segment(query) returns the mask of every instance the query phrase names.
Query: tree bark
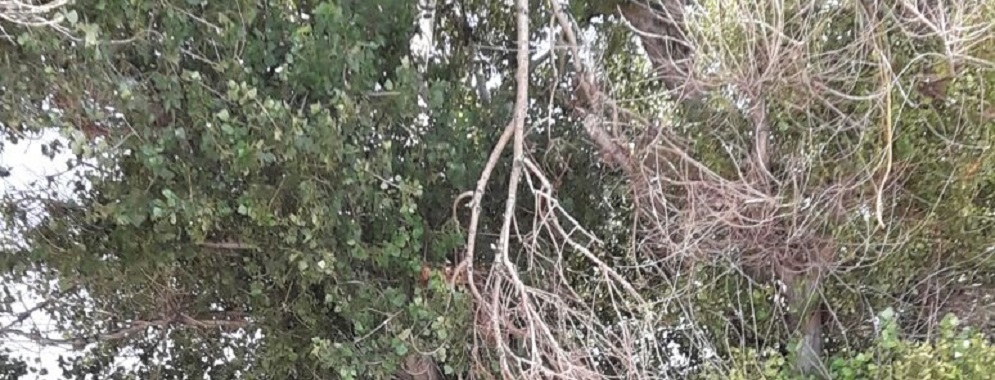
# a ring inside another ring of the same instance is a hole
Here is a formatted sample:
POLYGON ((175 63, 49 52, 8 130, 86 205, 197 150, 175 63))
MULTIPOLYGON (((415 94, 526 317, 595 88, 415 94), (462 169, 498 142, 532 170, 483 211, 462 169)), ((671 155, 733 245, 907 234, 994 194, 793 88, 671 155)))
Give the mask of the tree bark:
POLYGON ((631 25, 638 37, 659 79, 670 93, 681 99, 696 98, 700 90, 691 77, 692 57, 693 51, 687 41, 684 21, 683 0, 665 0, 663 1, 628 1, 618 6, 619 11, 624 19, 631 25))
POLYGON ((823 339, 822 334, 823 322, 822 318, 824 305, 819 296, 818 290, 820 285, 819 275, 812 270, 799 273, 784 273, 780 276, 787 287, 785 299, 789 309, 787 318, 788 326, 798 339, 793 365, 796 372, 808 378, 828 378, 828 374, 822 361, 823 349, 823 339))
POLYGON ((395 373, 395 379, 400 380, 441 380, 443 377, 435 361, 431 356, 422 354, 412 354, 407 356, 402 364, 402 368, 395 373))

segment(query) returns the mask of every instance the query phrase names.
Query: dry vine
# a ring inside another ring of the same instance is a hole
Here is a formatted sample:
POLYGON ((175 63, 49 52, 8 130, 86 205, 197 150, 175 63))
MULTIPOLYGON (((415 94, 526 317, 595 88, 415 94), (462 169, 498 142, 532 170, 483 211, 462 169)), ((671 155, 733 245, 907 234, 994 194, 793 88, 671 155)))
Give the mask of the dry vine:
MULTIPOLYGON (((942 58, 953 74, 965 67, 995 68, 971 49, 992 39, 993 21, 978 18, 984 4, 967 0, 926 4, 909 0, 879 0, 850 4, 766 0, 721 2, 722 13, 703 5, 686 15, 680 7, 645 4, 619 9, 641 40, 661 80, 679 102, 721 98, 727 102, 698 123, 709 125, 727 154, 721 167, 697 158, 688 138, 677 128, 653 125, 606 94, 606 82, 580 59, 572 60, 577 75, 575 108, 591 141, 600 149, 604 159, 625 171, 638 211, 636 227, 642 272, 655 273, 671 289, 657 289, 653 299, 593 253, 602 242, 574 221, 555 199, 555 189, 539 167, 523 154, 521 139, 528 58, 518 64, 516 116, 494 151, 489 169, 514 133, 514 165, 497 259, 483 288, 469 281, 478 305, 477 362, 487 362, 479 347, 495 354, 504 378, 607 379, 605 360, 628 378, 658 378, 660 369, 648 363, 667 363, 669 354, 654 340, 660 303, 679 308, 690 326, 686 340, 701 352, 713 351, 697 322, 689 292, 674 279, 704 266, 720 264, 756 282, 779 282, 787 330, 801 333, 805 349, 798 364, 803 371, 825 374, 820 362, 823 325, 834 321, 832 310, 825 310, 821 284, 842 273, 879 261, 901 248, 913 232, 893 225, 913 220, 909 209, 897 201, 908 164, 895 161, 892 153, 899 113, 919 102, 913 92, 943 96, 935 84, 943 78, 922 81, 925 89, 908 88, 913 69, 938 58, 920 55, 896 69, 891 55, 896 48, 884 36, 896 33, 914 41, 937 40, 947 49, 942 58), (566 279, 563 250, 579 252, 602 279, 618 315, 631 315, 630 323, 605 327, 566 279), (537 201, 531 231, 517 234, 526 258, 550 265, 519 268, 508 259, 519 176, 523 175, 537 201), (835 140, 848 133, 875 143, 874 161, 853 165, 856 158, 868 152, 833 146, 835 140), (787 148, 771 138, 778 121, 805 134, 807 143, 787 148), (841 242, 832 232, 833 226, 858 224, 867 220, 863 245, 841 242), (824 38, 841 22, 851 22, 853 37, 829 50, 824 38), (605 126, 619 126, 618 119, 643 134, 637 141, 625 141, 605 126), (846 168, 828 180, 819 171, 827 167, 846 168), (520 276, 530 270, 542 271, 527 281, 520 276), (553 241, 554 250, 539 243, 553 241)), ((572 21, 554 0, 549 5, 571 54, 579 58, 583 53, 572 21)), ((525 0, 518 2, 520 61, 528 49, 525 0)), ((488 169, 474 194, 474 216, 478 215, 488 169)), ((466 269, 470 266, 477 218, 473 218, 466 269)), ((740 305, 741 322, 755 321, 748 305, 740 305)), ((951 137, 951 145, 968 146, 951 137)))
MULTIPOLYGON (((68 30, 59 25, 66 18, 59 11, 65 8, 69 4, 69 0, 54 0, 43 3, 27 2, 19 0, 0 0, 0 19, 16 25, 31 27, 51 27, 64 34, 67 34, 68 30)), ((4 38, 12 38, 0 24, 0 35, 4 38)))

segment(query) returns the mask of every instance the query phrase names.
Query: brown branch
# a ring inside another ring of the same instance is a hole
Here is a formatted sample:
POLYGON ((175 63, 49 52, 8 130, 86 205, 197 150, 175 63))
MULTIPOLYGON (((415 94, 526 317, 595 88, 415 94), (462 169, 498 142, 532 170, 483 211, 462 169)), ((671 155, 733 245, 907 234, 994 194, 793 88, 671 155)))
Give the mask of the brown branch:
POLYGON ((249 244, 236 242, 212 242, 208 241, 206 242, 202 242, 197 244, 203 247, 215 249, 230 250, 255 250, 259 249, 257 246, 249 244))
MULTIPOLYGON (((514 219, 518 190, 522 176, 522 170, 524 158, 524 126, 527 115, 528 102, 529 50, 529 33, 528 0, 516 0, 517 26, 517 47, 516 96, 513 120, 512 124, 514 132, 512 173, 509 180, 508 193, 499 240, 499 248, 495 263, 500 263, 512 278, 513 283, 524 303, 528 296, 522 282, 518 277, 518 272, 509 258, 509 253, 511 226, 514 219)), ((502 337, 499 316, 500 285, 496 285, 492 295, 491 325, 495 332, 499 362, 502 372, 507 377, 514 377, 507 360, 502 337)))
POLYGON ((249 322, 244 319, 196 319, 186 314, 180 314, 179 318, 182 323, 189 326, 193 326, 203 328, 210 328, 233 329, 243 328, 249 326, 249 322))
POLYGON ((77 288, 74 285, 65 290, 57 291, 43 301, 19 314, 14 318, 15 319, 0 329, 0 331, 5 331, 24 321, 37 311, 46 307, 57 300, 62 295, 71 292, 77 288))
POLYGON ((529 35, 528 12, 528 5, 527 0, 517 0, 518 45, 516 81, 516 97, 513 121, 514 138, 513 149, 513 165, 508 190, 508 195, 499 242, 499 259, 509 264, 508 255, 510 240, 511 223, 514 217, 514 209, 516 204, 518 189, 522 175, 522 169, 524 157, 524 126, 527 115, 526 111, 528 106, 528 67, 529 63, 528 48, 529 35))
POLYGON ((471 289, 476 292, 472 276, 473 272, 473 262, 476 238, 481 210, 481 202, 491 175, 504 149, 514 132, 513 123, 509 123, 491 153, 487 163, 484 168, 476 186, 471 203, 471 218, 468 233, 468 241, 465 255, 455 269, 456 273, 467 272, 467 280, 471 285, 471 289))
POLYGON ((577 109, 586 115, 583 123, 585 130, 590 138, 599 148, 605 156, 611 159, 614 163, 628 170, 631 169, 628 154, 622 147, 615 143, 608 132, 602 126, 602 122, 599 116, 601 107, 607 100, 601 94, 596 85, 596 81, 590 71, 585 68, 580 59, 581 55, 576 36, 573 29, 573 24, 566 15, 557 1, 550 1, 555 18, 562 29, 570 52, 576 58, 571 62, 578 73, 578 81, 575 94, 580 97, 581 103, 577 109))
POLYGON ((27 332, 15 329, 8 329, 0 330, 0 336, 9 335, 16 335, 21 336, 43 345, 61 345, 70 344, 76 349, 81 349, 87 344, 97 342, 118 340, 123 339, 148 327, 155 326, 162 326, 166 325, 171 321, 163 319, 151 321, 134 321, 131 326, 119 329, 112 332, 97 334, 85 337, 67 338, 49 338, 37 332, 27 332))
POLYGON ((696 98, 701 94, 701 90, 690 74, 691 58, 694 51, 685 32, 683 2, 678 0, 665 0, 656 2, 629 1, 618 6, 618 12, 628 23, 631 29, 640 40, 648 58, 667 92, 676 93, 681 99, 696 98))
POLYGON ((17 314, 16 318, 5 326, 0 329, 0 331, 4 331, 11 328, 16 325, 24 321, 37 311, 45 307, 46 307, 54 301, 54 297, 50 297, 44 301, 39 303, 33 307, 28 309, 25 311, 17 314))
MULTIPOLYGON (((100 342, 112 341, 125 339, 150 327, 157 327, 174 326, 182 328, 209 328, 232 329, 244 328, 251 324, 247 319, 198 319, 185 314, 179 314, 178 316, 147 321, 141 320, 132 321, 130 326, 104 333, 72 338, 53 338, 47 337, 38 332, 28 332, 21 330, 9 328, 0 329, 0 336, 6 336, 11 335, 24 337, 42 345, 71 345, 75 349, 82 349, 86 344, 100 342)), ((241 314, 235 313, 230 316, 238 316, 241 314)))
POLYGON ((69 0, 56 0, 45 3, 28 2, 17 0, 2 0, 0 3, 0 18, 9 21, 13 23, 31 27, 44 26, 50 26, 61 22, 64 18, 61 14, 57 14, 57 11, 69 4, 69 0))

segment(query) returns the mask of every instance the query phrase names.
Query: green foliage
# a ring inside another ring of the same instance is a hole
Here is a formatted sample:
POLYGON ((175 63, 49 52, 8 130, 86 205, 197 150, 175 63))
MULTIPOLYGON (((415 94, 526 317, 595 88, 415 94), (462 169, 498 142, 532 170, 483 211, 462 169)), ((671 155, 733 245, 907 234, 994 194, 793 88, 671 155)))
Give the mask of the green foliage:
MULTIPOLYGON (((447 373, 467 373, 472 315, 469 295, 444 285, 442 268, 463 249, 468 212, 452 200, 475 185, 492 145, 511 115, 513 52, 504 51, 515 25, 507 2, 476 0, 439 5, 435 15, 437 56, 429 62, 410 51, 420 15, 416 1, 152 2, 118 0, 86 0, 65 13, 72 37, 49 29, 10 28, 15 38, 0 40, 0 106, 4 137, 11 142, 42 129, 56 128, 69 138, 69 146, 48 145, 47 151, 71 150, 80 173, 71 202, 49 202, 42 223, 29 224, 30 201, 5 199, 4 222, 24 235, 26 248, 0 254, 4 281, 31 271, 76 291, 63 300, 88 307, 63 308, 57 319, 92 346, 82 358, 65 360, 69 376, 93 375, 102 378, 210 376, 217 378, 387 378, 408 354, 430 352, 447 373), (482 65, 504 76, 486 104, 471 84, 482 65), (99 339, 136 321, 162 323, 122 339, 99 339), (135 370, 115 367, 113 356, 134 349, 145 367, 135 370), (224 328, 183 324, 185 319, 231 323, 224 328), (259 340, 231 336, 260 331, 259 340), (235 352, 235 361, 223 360, 226 348, 235 352)), ((868 309, 926 307, 917 285, 935 280, 941 262, 946 284, 961 276, 980 286, 991 286, 995 159, 990 148, 995 122, 984 115, 995 101, 995 77, 989 68, 961 67, 946 89, 957 107, 910 92, 890 109, 862 99, 827 106, 780 80, 761 85, 773 138, 771 171, 776 178, 792 184, 791 165, 812 159, 805 182, 811 189, 826 190, 852 177, 871 177, 886 147, 880 139, 886 120, 894 127, 892 181, 884 194, 864 180, 840 206, 849 212, 881 195, 889 205, 884 230, 856 214, 813 225, 839 248, 833 264, 842 269, 823 282, 820 293, 838 321, 826 335, 853 343, 848 347, 830 344, 829 369, 836 378, 980 378, 986 376, 995 352, 978 333, 959 332, 950 318, 935 342, 902 338, 895 317, 883 314, 880 333, 863 335, 868 309), (870 121, 867 128, 819 129, 848 117, 870 121)), ((619 271, 674 326, 690 311, 722 359, 705 378, 789 378, 790 356, 774 349, 790 341, 776 283, 765 274, 745 273, 735 258, 714 258, 673 279, 644 264, 660 260, 632 249, 643 237, 630 230, 634 207, 624 174, 603 166, 576 119, 548 111, 569 102, 570 64, 561 58, 537 62, 530 78, 535 102, 530 111, 529 154, 556 182, 558 202, 582 225, 607 243, 593 254, 619 271), (674 288, 686 293, 687 309, 673 306, 674 288)), ((591 45, 603 67, 604 92, 689 141, 689 153, 723 177, 737 178, 755 126, 729 95, 716 90, 702 101, 675 106, 663 96, 627 25, 616 18, 588 26, 591 15, 613 12, 620 2, 571 2, 572 12, 597 36, 591 45)), ((691 33, 704 42, 700 56, 734 63, 754 54, 755 35, 729 11, 717 12, 723 1, 704 1, 693 22, 719 25, 691 33)), ((614 296, 591 271, 589 260, 555 242, 541 241, 531 248, 557 253, 577 297, 597 312, 597 326, 619 322, 614 296)), ((894 47, 891 65, 907 69, 895 77, 895 88, 917 88, 923 72, 947 70, 939 41, 919 41, 891 27, 882 39, 894 47)), ((826 64, 855 37, 858 9, 843 7, 831 21, 812 25, 789 22, 785 35, 800 41, 826 64)), ((484 199, 478 259, 487 262, 504 199, 484 199)), ((882 82, 870 65, 854 64, 849 91, 861 96, 880 90, 882 82)), ((970 47, 972 55, 995 59, 995 44, 988 39, 970 47)), ((502 187, 511 165, 504 159, 495 170, 489 192, 502 187)), ((0 374, 22 374, 27 368, 0 355, 0 374)), ((776 192, 787 199, 819 196, 785 185, 776 192)), ((535 211, 522 207, 516 229, 530 230, 535 211)), ((536 4, 532 23, 543 26, 551 18, 547 8, 536 4)), ((639 136, 647 126, 612 130, 620 140, 639 136)), ((521 277, 531 284, 542 284, 545 263, 521 277)), ((800 12, 796 1, 777 12, 800 12)), ((525 191, 519 205, 536 201, 525 191)))
MULTIPOLYGON (((465 368, 466 353, 462 344, 468 319, 465 295, 453 292, 438 279, 444 262, 460 249, 464 236, 450 225, 452 198, 472 185, 491 133, 476 126, 492 124, 491 116, 459 96, 435 97, 426 110, 415 101, 423 79, 434 93, 460 93, 447 79, 420 78, 408 50, 417 6, 414 2, 320 2, 267 6, 254 3, 141 3, 101 0, 77 4, 78 27, 93 43, 73 44, 50 32, 25 32, 16 44, 5 46, 4 73, 5 86, 23 86, 24 93, 4 92, 9 125, 56 125, 75 137, 71 147, 79 159, 96 163, 68 216, 51 217, 24 232, 31 250, 3 260, 50 270, 64 285, 79 284, 96 303, 96 310, 109 310, 116 320, 88 311, 62 317, 77 326, 71 333, 85 337, 127 327, 125 320, 154 320, 184 315, 200 320, 231 319, 246 322, 245 333, 261 330, 263 339, 256 343, 226 339, 215 329, 163 329, 175 345, 169 352, 206 352, 213 362, 227 346, 253 358, 248 365, 234 361, 212 369, 212 373, 233 373, 234 368, 253 378, 387 377, 408 353, 431 351, 447 368, 465 368), (70 99, 63 115, 40 112, 20 99, 54 89, 70 99), (110 132, 99 142, 82 138, 84 123, 97 123, 110 132), (423 265, 434 269, 433 281, 426 287, 418 285, 423 265), (424 112, 437 116, 430 129, 419 127, 416 117, 424 112), (474 142, 458 144, 470 130, 478 135, 474 142), (111 106, 121 118, 98 109, 111 106)), ((129 345, 109 341, 85 359, 71 363, 71 371, 111 377, 118 371, 105 360, 129 345)), ((169 366, 193 375, 205 371, 200 358, 174 355, 169 366)), ((162 345, 133 339, 147 364, 162 345)))
MULTIPOLYGON (((989 379, 995 367, 995 346, 981 334, 969 328, 961 328, 956 317, 949 314, 941 323, 938 337, 933 341, 917 341, 902 337, 893 310, 887 309, 879 315, 880 331, 866 350, 847 350, 836 354, 829 358, 829 378, 847 380, 870 379, 989 379)), ((735 351, 731 358, 732 367, 726 372, 714 368, 706 372, 702 379, 797 379, 790 369, 790 361, 786 356, 772 350, 759 351, 752 349, 744 349, 735 351)))
MULTIPOLYGON (((19 29, 16 40, 0 42, 0 86, 17 91, 0 91, 6 135, 12 140, 45 128, 60 128, 69 139, 69 147, 52 147, 54 153, 69 148, 76 158, 69 165, 82 170, 72 201, 59 204, 60 213, 29 224, 32 211, 22 199, 7 199, 4 216, 24 237, 27 249, 0 259, 9 276, 33 270, 87 295, 69 294, 65 299, 92 305, 58 315, 58 321, 72 326, 65 334, 94 344, 83 357, 66 360, 67 377, 89 374, 103 378, 200 376, 263 378, 387 378, 409 354, 429 352, 447 374, 467 371, 470 312, 468 295, 450 288, 442 279, 444 263, 454 260, 465 242, 465 209, 452 210, 456 195, 473 188, 497 134, 510 117, 511 87, 502 86, 485 105, 464 81, 475 74, 472 53, 479 42, 499 41, 512 32, 512 18, 500 17, 469 29, 461 9, 438 8, 436 39, 448 44, 441 59, 428 66, 409 49, 417 30, 418 4, 410 1, 188 2, 149 3, 120 0, 94 0, 75 3, 68 21, 76 40, 49 29, 19 29), (164 324, 143 333, 109 340, 100 337, 129 327, 132 320, 164 324), (142 365, 136 372, 113 365, 113 356, 135 349, 142 365), (227 321, 231 327, 205 328, 183 322, 185 317, 204 322, 227 321), (232 350, 237 360, 224 360, 224 350, 232 350), (431 277, 427 284, 421 281, 426 267, 431 277)), ((596 163, 565 120, 556 120, 557 127, 541 137, 556 154, 542 164, 563 170, 562 185, 573 190, 560 198, 584 220, 603 220, 596 163), (566 173, 568 167, 593 170, 566 173)), ((490 230, 504 204, 498 200, 486 201, 481 231, 490 230)), ((468 4, 488 13, 507 14, 507 5, 487 1, 468 4)), ((503 52, 481 51, 504 71, 503 52)), ((503 161, 493 176, 498 184, 510 167, 503 161)))
POLYGON ((0 374, 3 378, 14 379, 20 378, 28 374, 28 365, 23 361, 10 356, 10 349, 3 349, 0 353, 0 374))

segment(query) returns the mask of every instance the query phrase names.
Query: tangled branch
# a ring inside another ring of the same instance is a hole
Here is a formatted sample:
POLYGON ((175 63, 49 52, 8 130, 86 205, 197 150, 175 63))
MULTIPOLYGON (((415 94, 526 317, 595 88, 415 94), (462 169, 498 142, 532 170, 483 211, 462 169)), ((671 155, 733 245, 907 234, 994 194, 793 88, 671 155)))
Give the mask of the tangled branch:
POLYGON ((33 27, 53 25, 62 21, 63 17, 56 13, 70 3, 69 0, 53 0, 46 3, 36 4, 32 2, 26 2, 18 0, 2 0, 0 3, 0 18, 15 24, 33 27))
MULTIPOLYGON (((893 145, 901 132, 895 122, 926 95, 942 98, 942 92, 922 70, 942 60, 951 76, 969 67, 991 69, 993 65, 975 52, 977 45, 991 43, 993 22, 979 17, 981 5, 968 1, 923 3, 906 0, 884 0, 846 4, 765 0, 724 2, 687 8, 642 4, 619 9, 642 42, 663 87, 681 107, 682 126, 654 124, 602 90, 609 84, 584 59, 573 59, 576 100, 572 104, 588 138, 607 161, 624 171, 635 207, 636 265, 624 270, 650 276, 657 287, 638 285, 596 252, 605 244, 573 219, 557 200, 554 187, 538 165, 524 156, 520 138, 525 78, 519 73, 515 120, 504 132, 491 161, 514 135, 514 164, 495 263, 482 288, 470 281, 477 304, 477 362, 486 362, 488 352, 500 363, 503 378, 603 379, 622 372, 633 378, 652 378, 672 356, 655 337, 661 323, 685 332, 684 341, 699 352, 716 352, 693 298, 694 292, 687 280, 705 267, 718 267, 758 285, 776 287, 774 307, 782 318, 779 326, 745 326, 757 331, 781 331, 800 334, 804 345, 796 365, 804 372, 826 374, 820 362, 823 327, 836 312, 827 309, 822 289, 828 278, 886 259, 911 239, 918 223, 912 207, 899 201, 903 183, 909 179, 909 164, 897 160, 893 145), (573 284, 564 255, 566 251, 578 253, 607 295, 609 312, 625 323, 605 323, 589 293, 573 284), (514 213, 520 176, 524 177, 536 202, 530 231, 522 231, 514 213), (916 52, 896 68, 894 55, 903 54, 886 35, 943 46, 943 55, 916 52), (521 242, 523 263, 510 261, 511 239, 521 242), (683 322, 665 321, 657 311, 676 308, 683 322), (863 238, 861 243, 837 235, 840 228, 863 238), (712 143, 711 157, 703 157, 703 143, 712 143), (619 133, 620 124, 633 130, 619 133)), ((554 0, 549 5, 570 55, 583 56, 576 25, 554 0)), ((757 323, 743 304, 731 325, 757 323)), ((489 174, 487 169, 474 195, 475 215, 489 174)), ((950 135, 951 149, 971 145, 950 135)), ((523 42, 519 23, 519 53, 529 50, 523 42)), ((470 263, 477 218, 471 226, 470 263)), ((520 73, 528 64, 527 59, 519 64, 520 73)), ((989 109, 977 110, 982 119, 989 109)))

